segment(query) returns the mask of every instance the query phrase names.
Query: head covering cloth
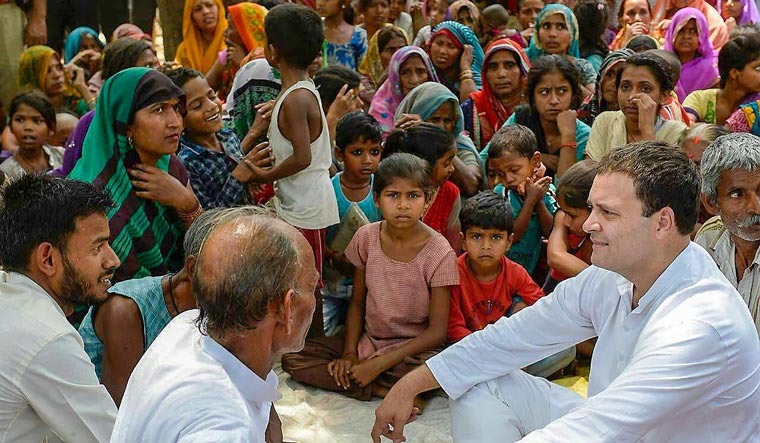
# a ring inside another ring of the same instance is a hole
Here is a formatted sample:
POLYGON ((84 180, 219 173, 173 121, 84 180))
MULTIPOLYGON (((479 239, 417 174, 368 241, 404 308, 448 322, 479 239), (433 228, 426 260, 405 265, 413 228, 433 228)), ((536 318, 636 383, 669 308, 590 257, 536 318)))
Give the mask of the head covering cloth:
POLYGON ((201 30, 197 27, 192 18, 192 14, 194 5, 197 0, 185 0, 183 16, 183 39, 178 48, 174 59, 183 66, 195 69, 205 74, 209 71, 218 57, 218 53, 226 47, 224 37, 228 25, 222 0, 213 0, 218 9, 218 18, 213 37, 210 43, 206 46, 201 30))
POLYGON ((571 9, 564 5, 560 4, 547 4, 539 13, 536 18, 535 25, 535 31, 526 52, 530 60, 534 61, 547 54, 544 49, 540 40, 540 31, 542 22, 552 15, 562 15, 566 26, 570 35, 570 42, 566 54, 580 59, 579 42, 579 32, 577 19, 571 9))
POLYGON ((414 56, 420 57, 428 73, 428 81, 438 82, 438 77, 427 53, 421 48, 417 46, 408 46, 400 48, 392 57, 388 69, 388 76, 378 89, 373 98, 369 112, 382 125, 384 136, 391 132, 396 124, 394 118, 397 107, 404 98, 400 81, 400 71, 403 64, 410 58, 414 56))
POLYGON ((434 82, 426 82, 413 89, 402 101, 397 108, 394 119, 398 120, 402 114, 419 114, 423 121, 428 119, 434 112, 444 104, 448 102, 452 102, 456 117, 453 134, 456 138, 457 150, 468 150, 472 152, 477 156, 478 152, 472 141, 464 132, 464 122, 458 98, 447 88, 442 84, 434 82))
POLYGON ((79 53, 82 37, 86 35, 93 37, 101 49, 102 50, 106 44, 100 40, 98 32, 91 28, 87 27, 79 27, 75 29, 67 36, 64 47, 64 58, 67 63, 69 62, 79 53))
MULTIPOLYGON (((99 102, 82 144, 82 154, 67 177, 91 183, 107 191, 116 205, 107 212, 111 234, 110 244, 122 263, 114 278, 118 281, 152 275, 160 275, 179 270, 183 264, 182 240, 185 228, 173 210, 157 202, 137 197, 127 170, 140 162, 139 155, 128 139, 128 128, 134 121, 136 112, 148 106, 178 98, 184 110, 184 92, 160 72, 146 68, 129 68, 118 73, 105 82, 99 96, 99 102)), ((187 172, 174 154, 159 157, 156 167, 178 179, 183 185, 187 185, 188 179, 187 172)))
MULTIPOLYGON (((469 95, 475 105, 477 112, 474 119, 480 122, 480 129, 481 137, 480 144, 484 146, 509 117, 513 110, 505 108, 502 102, 497 96, 486 79, 483 83, 482 89, 469 95)), ((495 54, 500 51, 507 51, 513 54, 517 62, 523 78, 520 86, 524 91, 525 83, 530 66, 530 62, 524 51, 513 41, 507 38, 503 38, 494 41, 486 47, 484 60, 482 66, 482 75, 486 77, 489 60, 495 54)))
MULTIPOLYGON (((435 38, 441 35, 447 36, 457 47, 462 48, 466 45, 471 45, 473 48, 473 60, 472 65, 473 79, 478 89, 481 89, 481 71, 484 55, 483 50, 477 37, 473 31, 465 25, 452 21, 444 21, 433 29, 430 40, 431 46, 435 38)), ((458 89, 459 84, 458 80, 454 86, 458 89)), ((439 78, 443 79, 445 77, 439 74, 439 78)))
POLYGON ((693 8, 684 8, 677 12, 673 17, 666 33, 663 49, 675 53, 674 44, 679 31, 691 20, 695 20, 699 35, 699 43, 696 57, 682 65, 681 75, 675 89, 676 94, 682 103, 691 91, 707 89, 714 85, 719 75, 717 64, 718 58, 718 53, 713 47, 709 38, 707 21, 700 10, 693 8))

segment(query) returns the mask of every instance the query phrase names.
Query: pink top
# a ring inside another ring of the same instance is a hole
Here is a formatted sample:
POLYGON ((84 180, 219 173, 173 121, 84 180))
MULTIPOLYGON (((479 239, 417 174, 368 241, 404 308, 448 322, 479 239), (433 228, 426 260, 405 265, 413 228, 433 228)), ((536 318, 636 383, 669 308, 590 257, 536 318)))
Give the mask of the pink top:
POLYGON ((429 317, 430 288, 459 285, 459 274, 455 254, 445 237, 437 233, 433 235, 420 252, 409 262, 399 262, 388 257, 382 249, 380 235, 381 222, 375 222, 362 227, 357 231, 345 252, 347 259, 358 268, 365 269, 365 279, 367 288, 364 332, 358 344, 358 358, 365 359, 387 353, 403 345, 409 340, 416 337, 428 327, 429 317))

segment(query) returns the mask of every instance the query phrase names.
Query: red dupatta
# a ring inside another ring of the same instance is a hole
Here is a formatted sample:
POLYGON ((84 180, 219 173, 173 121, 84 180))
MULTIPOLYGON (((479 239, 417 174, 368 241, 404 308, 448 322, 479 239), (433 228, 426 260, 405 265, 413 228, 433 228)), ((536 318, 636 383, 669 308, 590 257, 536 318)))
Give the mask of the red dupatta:
POLYGON ((481 147, 485 146, 494 134, 512 114, 512 109, 507 109, 493 91, 486 78, 489 60, 497 52, 503 50, 509 51, 516 55, 522 75, 526 77, 531 63, 522 48, 508 38, 503 38, 494 41, 486 47, 482 69, 482 90, 471 93, 470 98, 474 101, 473 118, 480 121, 480 141, 481 147))

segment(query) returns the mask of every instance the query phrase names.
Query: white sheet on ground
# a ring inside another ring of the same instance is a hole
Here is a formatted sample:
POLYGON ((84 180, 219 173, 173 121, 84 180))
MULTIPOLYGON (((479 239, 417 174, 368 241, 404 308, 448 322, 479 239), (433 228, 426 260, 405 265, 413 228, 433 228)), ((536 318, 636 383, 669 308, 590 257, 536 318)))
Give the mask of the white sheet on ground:
MULTIPOLYGON (((339 394, 308 387, 290 379, 289 375, 281 370, 278 365, 276 371, 279 377, 279 391, 283 397, 274 404, 282 422, 284 438, 285 442, 312 443, 354 443, 371 441, 370 434, 374 421, 374 412, 380 403, 379 399, 368 402, 364 402, 345 397, 339 394)), ((405 434, 409 443, 451 443, 449 406, 447 397, 437 395, 428 401, 422 416, 405 428, 405 434)))

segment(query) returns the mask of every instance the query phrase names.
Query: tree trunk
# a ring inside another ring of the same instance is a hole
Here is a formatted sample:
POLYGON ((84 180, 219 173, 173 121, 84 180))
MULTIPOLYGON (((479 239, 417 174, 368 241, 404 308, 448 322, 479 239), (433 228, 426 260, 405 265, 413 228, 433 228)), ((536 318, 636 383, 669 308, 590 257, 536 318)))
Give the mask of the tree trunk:
POLYGON ((159 11, 160 22, 163 35, 163 43, 165 59, 168 61, 174 60, 177 47, 182 40, 182 27, 183 11, 185 0, 157 0, 157 4, 159 11))
MULTIPOLYGON (((183 12, 185 0, 157 0, 157 4, 159 11, 160 22, 163 33, 163 41, 165 60, 169 61, 174 59, 177 47, 182 40, 182 28, 183 12)), ((232 4, 239 3, 241 0, 222 0, 225 8, 232 4)))

